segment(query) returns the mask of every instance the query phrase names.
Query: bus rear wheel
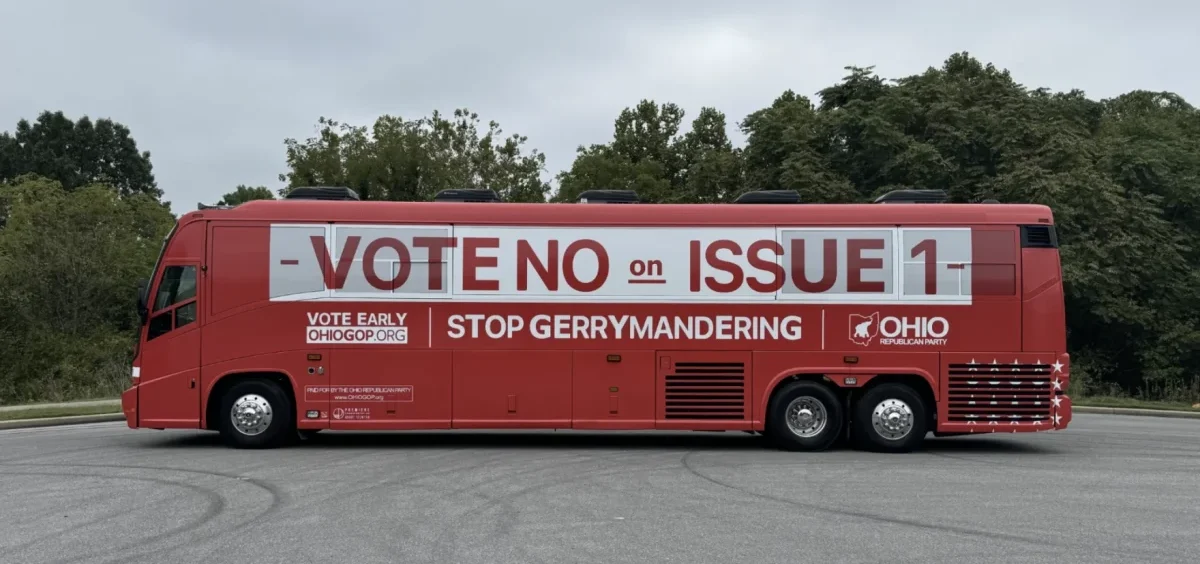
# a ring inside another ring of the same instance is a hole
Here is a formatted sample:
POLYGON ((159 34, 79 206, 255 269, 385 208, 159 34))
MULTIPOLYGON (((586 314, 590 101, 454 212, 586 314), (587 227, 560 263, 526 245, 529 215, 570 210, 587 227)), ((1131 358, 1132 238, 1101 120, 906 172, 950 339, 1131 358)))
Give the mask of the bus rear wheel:
POLYGON ((277 384, 264 380, 248 380, 232 385, 221 398, 220 421, 220 433, 226 444, 234 448, 275 448, 285 444, 294 425, 293 408, 287 396, 277 384))
POLYGON ((820 451, 828 449, 838 439, 842 429, 844 417, 841 403, 838 398, 828 387, 816 382, 806 381, 796 381, 784 385, 772 398, 768 411, 767 434, 776 445, 785 450, 796 451, 820 451))
POLYGON ((885 383, 870 389, 855 402, 852 425, 852 433, 857 444, 866 449, 881 452, 909 452, 917 448, 923 441, 928 429, 929 414, 928 409, 919 393, 907 385, 896 383, 885 383))

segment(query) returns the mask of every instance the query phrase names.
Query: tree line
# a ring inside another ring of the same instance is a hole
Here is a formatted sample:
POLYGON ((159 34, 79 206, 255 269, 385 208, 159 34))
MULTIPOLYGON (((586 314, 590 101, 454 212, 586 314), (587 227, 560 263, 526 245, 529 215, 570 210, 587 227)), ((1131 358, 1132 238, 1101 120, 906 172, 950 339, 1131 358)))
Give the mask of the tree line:
MULTIPOLYGON (((1046 204, 1055 212, 1061 246, 1075 395, 1126 394, 1152 399, 1198 400, 1200 391, 1200 112, 1174 93, 1134 90, 1111 99, 1093 100, 1080 91, 1056 92, 1021 85, 1007 72, 960 52, 920 74, 887 80, 868 68, 847 67, 847 77, 809 97, 789 90, 735 124, 747 139, 738 147, 727 137, 727 116, 715 108, 703 107, 685 127, 685 111, 674 103, 644 100, 618 113, 609 142, 578 147, 571 167, 556 174, 556 190, 545 179, 545 156, 522 135, 509 133, 465 108, 413 119, 384 114, 367 127, 320 118, 313 138, 283 140, 286 171, 278 176, 282 188, 239 185, 217 202, 228 204, 279 197, 299 185, 343 185, 369 200, 426 200, 446 188, 491 188, 509 202, 571 201, 589 189, 632 189, 650 203, 728 202, 746 190, 795 189, 806 202, 860 203, 897 188, 942 188, 957 202, 989 200, 1046 204)), ((108 119, 69 118, 61 112, 44 112, 31 123, 22 119, 12 133, 0 133, 0 403, 112 396, 127 384, 137 319, 133 306, 136 281, 146 276, 175 217, 156 182, 149 153, 139 149, 127 127, 108 119)))

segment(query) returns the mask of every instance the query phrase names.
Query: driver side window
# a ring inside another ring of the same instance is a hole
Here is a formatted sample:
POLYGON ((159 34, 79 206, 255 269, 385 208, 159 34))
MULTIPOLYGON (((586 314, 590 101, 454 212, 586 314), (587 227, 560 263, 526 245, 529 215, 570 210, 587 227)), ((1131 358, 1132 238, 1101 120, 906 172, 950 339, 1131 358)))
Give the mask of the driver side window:
POLYGON ((195 297, 196 289, 195 266, 169 266, 165 270, 153 304, 153 311, 157 311, 195 297))
POLYGON ((156 312, 149 322, 148 341, 193 322, 196 318, 196 267, 189 265, 184 266, 170 266, 165 269, 152 305, 152 311, 156 312), (184 305, 170 309, 179 304, 184 305))

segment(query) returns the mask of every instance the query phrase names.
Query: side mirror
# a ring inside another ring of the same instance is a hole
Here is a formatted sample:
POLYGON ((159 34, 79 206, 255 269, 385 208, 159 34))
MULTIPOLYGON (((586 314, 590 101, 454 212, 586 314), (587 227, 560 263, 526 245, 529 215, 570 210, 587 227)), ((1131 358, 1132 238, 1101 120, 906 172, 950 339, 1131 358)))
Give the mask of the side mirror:
POLYGON ((142 323, 145 323, 149 312, 148 309, 148 293, 150 281, 147 278, 139 283, 137 300, 137 309, 139 317, 142 323))

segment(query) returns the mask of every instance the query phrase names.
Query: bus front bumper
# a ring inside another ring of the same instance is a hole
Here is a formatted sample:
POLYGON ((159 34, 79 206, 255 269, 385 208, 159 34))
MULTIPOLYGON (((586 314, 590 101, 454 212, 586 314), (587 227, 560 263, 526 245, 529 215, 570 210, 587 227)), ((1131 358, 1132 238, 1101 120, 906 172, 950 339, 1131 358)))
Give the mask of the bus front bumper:
POLYGON ((122 392, 121 399, 121 408, 126 420, 127 426, 132 429, 136 429, 138 424, 137 415, 137 399, 138 389, 136 385, 122 392))

